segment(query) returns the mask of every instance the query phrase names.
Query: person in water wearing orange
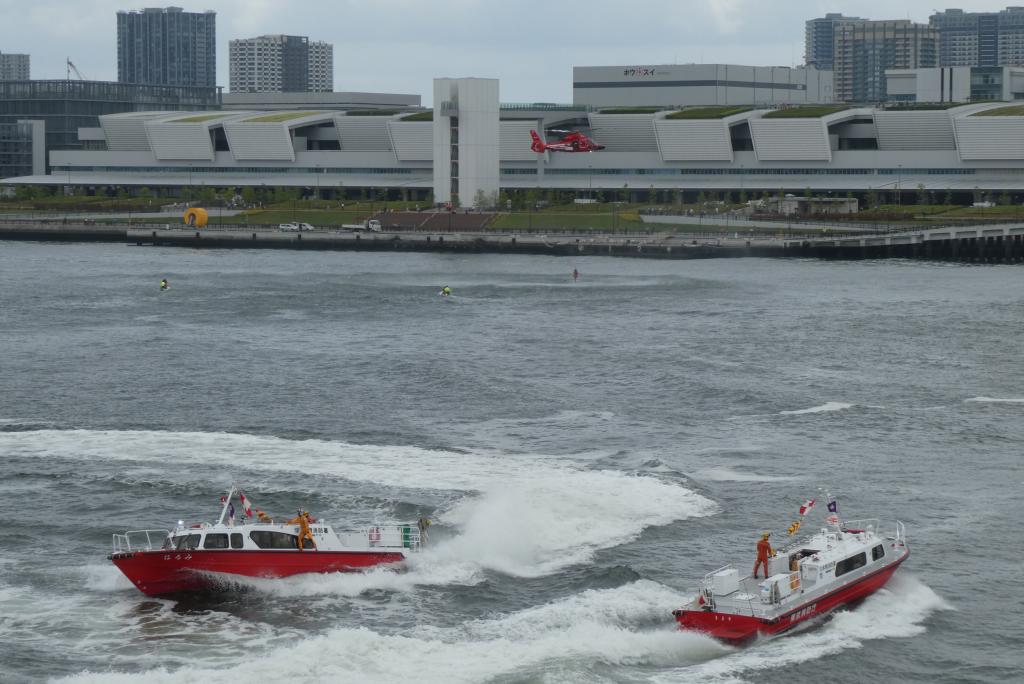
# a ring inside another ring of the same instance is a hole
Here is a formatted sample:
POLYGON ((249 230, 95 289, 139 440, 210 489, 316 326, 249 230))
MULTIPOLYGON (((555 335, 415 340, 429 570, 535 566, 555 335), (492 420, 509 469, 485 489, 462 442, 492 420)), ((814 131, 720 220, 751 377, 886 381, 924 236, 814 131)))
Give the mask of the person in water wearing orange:
POLYGON ((755 580, 758 576, 758 569, 763 564, 764 568, 765 578, 768 579, 768 559, 774 555, 774 551, 771 546, 768 540, 771 532, 764 532, 761 539, 757 543, 757 557, 753 573, 755 580))
POLYGON ((316 543, 314 539, 309 526, 310 519, 309 512, 299 511, 297 516, 286 523, 289 524, 298 524, 300 529, 297 541, 297 546, 300 551, 304 549, 304 543, 307 538, 311 543, 313 548, 316 548, 316 543))

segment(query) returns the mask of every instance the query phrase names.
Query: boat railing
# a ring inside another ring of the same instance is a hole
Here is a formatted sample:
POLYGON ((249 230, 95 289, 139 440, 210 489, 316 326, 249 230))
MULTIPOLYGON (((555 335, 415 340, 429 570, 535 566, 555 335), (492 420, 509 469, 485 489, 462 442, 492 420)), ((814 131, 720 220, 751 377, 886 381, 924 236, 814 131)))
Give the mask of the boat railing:
POLYGON ((894 540, 900 544, 905 546, 906 542, 905 526, 902 521, 897 520, 895 524, 895 535, 894 540))
POLYGON ((880 528, 880 522, 878 518, 871 518, 867 519, 861 519, 844 521, 841 528, 844 532, 854 533, 861 532, 871 532, 878 535, 880 528))
POLYGON ((113 534, 113 553, 124 553, 155 550, 161 548, 164 541, 170 533, 166 530, 136 530, 127 531, 123 534, 113 534))
POLYGON ((412 550, 419 550, 424 540, 419 528, 413 524, 395 524, 391 525, 378 525, 365 528, 360 531, 370 547, 395 548, 404 548, 412 550))

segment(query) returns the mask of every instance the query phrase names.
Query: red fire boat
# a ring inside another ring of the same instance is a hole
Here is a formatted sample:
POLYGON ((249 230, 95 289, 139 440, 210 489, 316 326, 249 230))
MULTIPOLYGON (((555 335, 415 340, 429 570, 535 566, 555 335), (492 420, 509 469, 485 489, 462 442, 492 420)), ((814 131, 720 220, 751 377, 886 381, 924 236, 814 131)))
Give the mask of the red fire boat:
MULTIPOLYGON (((186 526, 181 520, 174 530, 137 530, 113 535, 113 551, 108 558, 146 595, 155 596, 218 588, 233 576, 260 578, 281 578, 299 574, 358 571, 381 565, 399 563, 420 549, 428 522, 423 519, 417 524, 376 525, 356 531, 336 532, 331 526, 302 512, 288 522, 275 522, 260 511, 258 520, 234 523, 232 491, 222 499, 223 506, 218 523, 197 523, 186 526)), ((252 518, 251 506, 242 493, 243 515, 252 518)))
POLYGON ((794 542, 779 550, 768 561, 767 579, 759 580, 749 575, 741 576, 735 567, 727 566, 705 575, 691 604, 672 612, 682 629, 700 631, 725 642, 739 644, 760 636, 777 635, 805 622, 867 597, 885 585, 909 554, 903 522, 896 521, 892 536, 881 535, 878 519, 839 522, 834 503, 830 501, 827 525, 811 536, 794 542))

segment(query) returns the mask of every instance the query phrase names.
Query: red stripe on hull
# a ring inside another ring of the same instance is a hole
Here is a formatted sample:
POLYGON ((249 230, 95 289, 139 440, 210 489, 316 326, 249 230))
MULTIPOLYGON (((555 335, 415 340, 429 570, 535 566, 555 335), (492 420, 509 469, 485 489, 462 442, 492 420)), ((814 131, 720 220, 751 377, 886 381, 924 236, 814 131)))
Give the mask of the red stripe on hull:
POLYGON ((761 635, 775 635, 786 631, 805 621, 832 611, 839 607, 866 597, 883 587, 909 554, 876 573, 865 576, 857 582, 815 599, 794 605, 790 611, 777 618, 770 620, 755 617, 699 610, 675 610, 677 621, 682 629, 704 632, 715 638, 735 644, 740 644, 761 635))
POLYGON ((220 573, 247 577, 278 578, 299 574, 356 571, 380 565, 404 561, 405 555, 400 552, 341 551, 306 551, 195 550, 186 552, 151 551, 115 554, 110 557, 114 564, 146 595, 153 596, 208 588, 215 585, 215 581, 203 573, 220 573))

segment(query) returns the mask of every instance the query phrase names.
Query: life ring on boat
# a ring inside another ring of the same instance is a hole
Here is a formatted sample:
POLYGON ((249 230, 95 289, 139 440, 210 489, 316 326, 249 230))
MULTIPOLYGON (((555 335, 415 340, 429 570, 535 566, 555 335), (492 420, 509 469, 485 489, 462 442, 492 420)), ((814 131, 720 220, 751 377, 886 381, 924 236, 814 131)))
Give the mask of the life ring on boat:
POLYGON ((373 527, 369 529, 368 538, 371 545, 374 545, 380 542, 381 538, 381 529, 378 527, 373 527))

